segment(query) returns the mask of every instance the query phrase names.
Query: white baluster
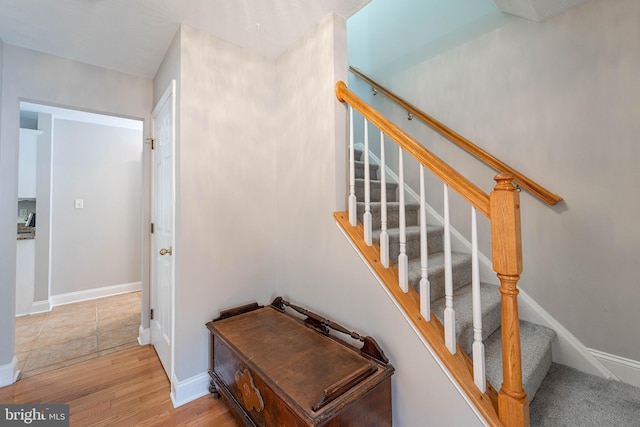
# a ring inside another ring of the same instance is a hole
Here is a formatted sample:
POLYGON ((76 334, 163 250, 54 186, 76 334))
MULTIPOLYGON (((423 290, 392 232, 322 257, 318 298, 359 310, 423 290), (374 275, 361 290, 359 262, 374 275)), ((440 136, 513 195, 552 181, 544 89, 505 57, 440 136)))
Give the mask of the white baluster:
POLYGON ((474 340, 472 349, 473 355, 473 364, 474 382, 483 394, 486 390, 485 357, 484 345, 482 341, 482 318, 479 271, 476 209, 472 206, 472 296, 473 318, 474 340))
POLYGON ((380 174, 381 202, 381 222, 380 245, 380 259, 381 263, 385 268, 389 268, 389 238, 387 230, 387 205, 386 182, 385 150, 384 143, 384 133, 380 130, 380 174))
POLYGON ((349 221, 352 226, 357 226, 357 199, 355 193, 355 161, 354 138, 353 111, 353 107, 349 106, 349 178, 349 190, 348 203, 349 221))
POLYGON ((408 258, 406 254, 406 231, 405 208, 404 181, 403 158, 402 148, 399 146, 399 229, 399 240, 400 252, 398 259, 399 285, 403 292, 408 292, 408 258))
POLYGON ((420 313, 426 321, 430 321, 430 285, 427 272, 428 270, 428 251, 427 232, 426 209, 426 204, 424 178, 424 166, 420 164, 420 242, 421 264, 420 297, 420 313))
POLYGON ((368 246, 372 246, 372 217, 370 209, 370 177, 369 154, 368 122, 365 118, 364 123, 364 172, 365 210, 363 218, 364 234, 364 238, 365 242, 368 246))
POLYGON ((444 185, 444 234, 445 284, 445 304, 444 317, 445 339, 445 345, 451 354, 456 354, 456 349, 455 313, 453 306, 453 292, 452 269, 450 231, 449 207, 448 188, 446 182, 444 185))

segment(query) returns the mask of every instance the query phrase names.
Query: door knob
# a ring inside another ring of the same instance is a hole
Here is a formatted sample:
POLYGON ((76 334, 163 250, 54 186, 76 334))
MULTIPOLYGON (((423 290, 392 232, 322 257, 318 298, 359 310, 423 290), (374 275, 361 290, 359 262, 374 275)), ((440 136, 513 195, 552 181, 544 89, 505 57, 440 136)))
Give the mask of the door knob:
POLYGON ((171 247, 167 249, 165 248, 161 249, 159 252, 160 255, 163 256, 167 254, 172 255, 172 247, 171 247))

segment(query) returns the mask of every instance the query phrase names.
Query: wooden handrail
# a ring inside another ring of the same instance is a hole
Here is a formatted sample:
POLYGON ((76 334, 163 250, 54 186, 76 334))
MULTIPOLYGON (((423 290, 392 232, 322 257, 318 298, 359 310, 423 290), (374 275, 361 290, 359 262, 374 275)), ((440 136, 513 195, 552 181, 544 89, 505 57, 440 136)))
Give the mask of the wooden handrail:
POLYGON ((513 180, 520 186, 544 202, 551 206, 556 204, 562 200, 562 198, 548 190, 495 157, 473 143, 464 137, 395 94, 366 75, 356 68, 351 66, 349 70, 355 75, 373 87, 379 92, 405 109, 428 126, 465 150, 481 161, 488 165, 500 173, 507 173, 513 176, 513 180))
MULTIPOLYGON (((528 398, 523 388, 522 379, 521 351, 517 297, 518 293, 517 285, 522 269, 522 254, 519 194, 512 182, 514 178, 511 174, 503 172, 495 177, 496 185, 490 195, 488 195, 367 104, 347 88, 345 82, 340 81, 336 82, 336 95, 337 99, 350 105, 390 138, 438 177, 490 220, 491 224, 492 251, 493 269, 500 281, 501 305, 503 383, 497 397, 497 413, 500 424, 510 427, 529 427, 529 413, 528 398)), ((371 259, 370 265, 379 267, 374 270, 388 284, 394 282, 396 286, 391 286, 392 293, 397 300, 406 299, 406 293, 400 291, 397 270, 393 265, 385 269, 375 257, 366 257, 371 259), (388 277, 389 270, 393 272, 393 278, 388 277)), ((483 413, 488 419, 492 419, 492 412, 482 405, 482 396, 477 396, 467 387, 474 382, 470 376, 467 384, 466 375, 455 375, 478 408, 483 408, 483 413)), ((437 338, 426 338, 441 353, 441 357, 448 354, 441 339, 442 335, 438 334, 437 338), (438 345, 434 345, 434 339, 438 339, 438 345)), ((353 239, 361 253, 365 253, 369 248, 362 239, 353 239)), ((422 325, 418 303, 417 311, 413 315, 412 320, 415 325, 422 325)), ((450 369, 456 362, 447 356, 442 359, 450 369)), ((354 227, 343 227, 350 236, 354 227)), ((437 325, 436 321, 432 319, 427 325, 437 325)), ((405 309, 412 304, 402 304, 405 309)), ((428 334, 421 330, 423 336, 428 337, 428 334)))
POLYGON ((367 104, 360 98, 348 89, 344 82, 338 81, 336 85, 336 97, 342 102, 346 102, 366 117, 372 123, 421 163, 426 166, 437 176, 488 218, 490 218, 490 211, 489 196, 478 187, 424 147, 418 142, 367 104))

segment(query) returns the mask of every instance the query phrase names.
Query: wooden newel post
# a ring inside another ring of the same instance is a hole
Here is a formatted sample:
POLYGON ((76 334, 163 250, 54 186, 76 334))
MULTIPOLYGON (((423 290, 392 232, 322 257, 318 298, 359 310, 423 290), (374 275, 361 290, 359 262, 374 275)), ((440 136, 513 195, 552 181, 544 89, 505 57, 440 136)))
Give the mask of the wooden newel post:
POLYGON ((499 290, 501 292, 502 328, 503 383, 498 396, 498 411, 500 420, 506 427, 529 426, 529 407, 528 398, 523 389, 519 320, 517 298, 518 292, 517 285, 522 269, 522 260, 520 206, 519 194, 512 183, 513 177, 508 174, 499 174, 494 178, 497 183, 490 197, 490 204, 493 268, 501 283, 499 290))

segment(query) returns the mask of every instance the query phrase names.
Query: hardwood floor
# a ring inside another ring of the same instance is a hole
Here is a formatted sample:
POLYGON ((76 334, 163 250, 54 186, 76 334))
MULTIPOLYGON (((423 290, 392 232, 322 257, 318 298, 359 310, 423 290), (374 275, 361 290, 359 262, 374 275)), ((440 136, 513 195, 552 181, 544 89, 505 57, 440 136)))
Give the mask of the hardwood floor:
POLYGON ((235 427, 240 425, 235 419, 223 399, 206 396, 174 409, 169 396, 170 384, 153 348, 149 346, 140 346, 103 356, 74 365, 23 379, 12 385, 0 389, 0 403, 30 403, 34 404, 65 403, 70 405, 70 426, 195 426, 235 427))

